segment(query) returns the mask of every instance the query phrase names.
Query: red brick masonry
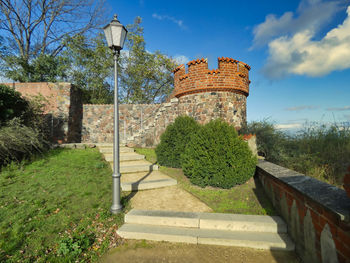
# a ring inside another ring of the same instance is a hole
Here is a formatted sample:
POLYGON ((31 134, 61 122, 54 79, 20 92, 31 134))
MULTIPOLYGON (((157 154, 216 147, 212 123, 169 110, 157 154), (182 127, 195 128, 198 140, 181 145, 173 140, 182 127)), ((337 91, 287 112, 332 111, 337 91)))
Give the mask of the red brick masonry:
POLYGON ((288 225, 288 230, 295 242, 297 253, 303 258, 304 262, 350 262, 350 199, 342 189, 336 187, 271 163, 262 161, 257 165, 256 175, 263 185, 273 204, 282 214, 288 225), (307 221, 305 217, 309 217, 307 221))
POLYGON ((244 63, 234 59, 225 57, 218 57, 218 69, 213 70, 209 70, 208 67, 207 59, 201 59, 193 60, 187 63, 188 67, 188 73, 186 73, 185 65, 181 65, 174 70, 174 90, 171 97, 181 97, 185 95, 198 93, 202 92, 225 91, 242 94, 248 97, 249 93, 249 74, 250 66, 244 63))

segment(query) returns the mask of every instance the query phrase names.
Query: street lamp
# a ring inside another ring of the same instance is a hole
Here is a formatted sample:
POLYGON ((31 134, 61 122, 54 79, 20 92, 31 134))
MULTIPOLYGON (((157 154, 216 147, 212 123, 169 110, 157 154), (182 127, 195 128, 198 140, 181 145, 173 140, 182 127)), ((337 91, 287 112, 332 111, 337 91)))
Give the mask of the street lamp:
POLYGON ((118 82, 117 61, 120 54, 120 51, 123 47, 126 38, 127 32, 126 28, 119 22, 115 14, 114 17, 110 24, 106 25, 103 29, 107 40, 108 47, 113 50, 114 60, 114 124, 113 152, 113 173, 112 177, 113 183, 113 191, 111 211, 114 215, 115 214, 119 213, 122 209, 120 194, 120 181, 121 173, 120 175, 119 142, 119 116, 118 93, 118 82))

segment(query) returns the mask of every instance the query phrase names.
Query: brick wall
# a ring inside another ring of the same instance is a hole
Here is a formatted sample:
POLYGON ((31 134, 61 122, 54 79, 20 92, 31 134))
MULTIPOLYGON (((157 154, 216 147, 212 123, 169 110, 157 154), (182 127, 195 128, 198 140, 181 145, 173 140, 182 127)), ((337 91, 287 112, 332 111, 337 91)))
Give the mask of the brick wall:
POLYGON ((181 65, 174 70, 174 90, 171 96, 179 98, 186 95, 196 93, 216 91, 224 91, 243 94, 248 97, 249 93, 249 73, 250 67, 244 63, 231 58, 219 57, 218 60, 218 69, 212 70, 208 70, 207 59, 199 59, 188 62, 188 71, 186 74, 186 69, 184 65, 181 65))
POLYGON ((50 132, 51 137, 54 142, 80 142, 81 123, 82 113, 81 95, 80 90, 68 83, 58 83, 43 82, 39 83, 3 83, 15 89, 25 97, 30 99, 32 97, 41 94, 47 101, 44 111, 50 132))
POLYGON ((296 251, 304 262, 350 262, 350 200, 347 196, 345 191, 336 187, 277 165, 264 161, 258 164, 256 172, 256 176, 260 181, 274 206, 280 213, 288 225, 288 230, 290 235, 295 242, 296 246, 296 251))

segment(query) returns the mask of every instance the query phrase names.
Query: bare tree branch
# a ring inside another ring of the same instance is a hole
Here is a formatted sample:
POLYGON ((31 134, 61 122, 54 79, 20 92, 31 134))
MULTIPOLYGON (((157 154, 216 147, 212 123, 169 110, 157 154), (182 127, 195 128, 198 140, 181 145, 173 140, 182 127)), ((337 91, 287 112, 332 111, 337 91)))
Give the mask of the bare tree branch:
POLYGON ((104 15, 104 0, 0 0, 0 34, 15 41, 19 53, 18 55, 27 61, 41 54, 57 55, 63 48, 62 41, 65 36, 71 37, 76 34, 84 34, 99 28, 107 22, 104 15))

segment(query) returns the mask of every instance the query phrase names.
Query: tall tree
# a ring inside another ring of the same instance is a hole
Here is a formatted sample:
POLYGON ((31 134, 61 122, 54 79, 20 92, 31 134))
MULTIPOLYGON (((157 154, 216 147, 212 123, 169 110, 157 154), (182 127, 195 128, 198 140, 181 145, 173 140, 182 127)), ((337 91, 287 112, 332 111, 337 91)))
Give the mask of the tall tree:
POLYGON ((66 65, 66 80, 74 84, 83 90, 83 103, 106 104, 113 102, 113 90, 111 89, 113 62, 113 58, 106 44, 104 35, 100 32, 96 37, 89 39, 83 35, 77 35, 65 41, 66 48, 60 57, 62 65, 66 65))
MULTIPOLYGON (((2 56, 2 62, 6 64, 8 69, 5 73, 14 80, 29 81, 33 80, 33 69, 35 69, 35 62, 40 56, 40 63, 44 62, 50 65, 55 61, 55 57, 60 53, 64 46, 62 41, 64 37, 70 36, 71 37, 77 34, 84 34, 90 32, 94 29, 99 28, 107 22, 103 17, 103 0, 0 0, 0 34, 5 37, 7 46, 11 46, 11 52, 6 56, 2 56), (21 74, 12 74, 15 71, 21 74)), ((44 79, 45 75, 39 78, 44 79)), ((56 67, 50 67, 51 70, 56 67)))
POLYGON ((120 65, 122 69, 120 80, 121 80, 121 100, 125 103, 151 103, 164 101, 170 94, 173 88, 173 83, 172 70, 176 67, 176 63, 174 60, 158 51, 151 53, 146 50, 146 46, 141 25, 142 19, 138 16, 132 25, 128 25, 128 34, 126 42, 126 47, 127 51, 122 53, 120 61, 120 65))

